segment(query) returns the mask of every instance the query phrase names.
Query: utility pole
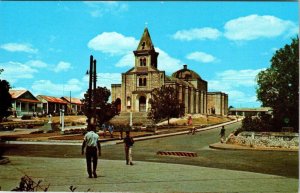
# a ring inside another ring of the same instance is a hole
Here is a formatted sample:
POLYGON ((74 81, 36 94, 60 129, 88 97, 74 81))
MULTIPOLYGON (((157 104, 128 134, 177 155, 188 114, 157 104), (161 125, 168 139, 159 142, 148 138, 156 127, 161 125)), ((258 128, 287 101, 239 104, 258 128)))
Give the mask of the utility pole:
POLYGON ((96 73, 96 60, 94 60, 92 54, 90 57, 90 70, 86 73, 89 74, 89 80, 88 97, 88 120, 87 118, 88 128, 92 127, 91 126, 91 124, 96 125, 96 105, 95 101, 96 87, 96 78, 97 80, 96 73), (93 119, 93 124, 91 121, 92 117, 93 119))

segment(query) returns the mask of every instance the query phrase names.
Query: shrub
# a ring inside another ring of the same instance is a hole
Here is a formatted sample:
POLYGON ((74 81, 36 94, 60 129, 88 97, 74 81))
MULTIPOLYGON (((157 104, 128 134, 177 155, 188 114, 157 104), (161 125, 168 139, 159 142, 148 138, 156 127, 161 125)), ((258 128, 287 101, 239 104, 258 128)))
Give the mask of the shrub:
POLYGON ((24 115, 20 118, 23 120, 30 120, 31 118, 31 116, 29 115, 24 115))
POLYGON ((270 115, 261 115, 260 117, 256 117, 252 118, 251 116, 246 116, 242 122, 242 130, 247 131, 255 131, 259 132, 266 131, 271 131, 272 129, 271 123, 271 119, 270 115))

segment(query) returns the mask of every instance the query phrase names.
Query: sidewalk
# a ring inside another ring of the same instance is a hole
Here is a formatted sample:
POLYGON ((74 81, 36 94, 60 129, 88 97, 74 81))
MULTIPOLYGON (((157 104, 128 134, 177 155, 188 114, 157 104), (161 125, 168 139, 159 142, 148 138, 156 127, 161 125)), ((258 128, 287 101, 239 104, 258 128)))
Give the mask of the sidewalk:
POLYGON ((11 156, 9 158, 11 162, 5 165, 0 165, 0 181, 1 191, 9 191, 18 186, 21 177, 25 175, 30 176, 35 182, 42 180, 41 186, 50 184, 48 191, 71 192, 69 188, 71 186, 77 187, 76 192, 86 192, 89 188, 91 192, 186 192, 276 192, 298 192, 298 179, 294 179, 278 176, 238 171, 202 167, 176 164, 170 164, 147 162, 135 162, 134 166, 125 165, 125 161, 111 160, 99 160, 98 171, 98 178, 88 179, 86 171, 85 158, 52 158, 30 157, 19 157, 11 156))

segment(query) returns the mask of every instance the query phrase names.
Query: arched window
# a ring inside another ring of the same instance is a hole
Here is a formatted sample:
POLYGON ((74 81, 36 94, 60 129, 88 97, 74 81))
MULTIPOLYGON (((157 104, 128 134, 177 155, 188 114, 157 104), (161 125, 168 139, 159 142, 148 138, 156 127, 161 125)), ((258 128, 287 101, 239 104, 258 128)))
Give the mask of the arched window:
POLYGON ((139 86, 143 86, 143 79, 141 78, 139 78, 139 86))
POLYGON ((140 66, 143 66, 143 60, 144 59, 140 58, 140 66))
POLYGON ((143 66, 146 66, 146 58, 143 58, 143 66))
POLYGON ((131 98, 129 97, 127 97, 127 108, 130 109, 131 107, 131 98))

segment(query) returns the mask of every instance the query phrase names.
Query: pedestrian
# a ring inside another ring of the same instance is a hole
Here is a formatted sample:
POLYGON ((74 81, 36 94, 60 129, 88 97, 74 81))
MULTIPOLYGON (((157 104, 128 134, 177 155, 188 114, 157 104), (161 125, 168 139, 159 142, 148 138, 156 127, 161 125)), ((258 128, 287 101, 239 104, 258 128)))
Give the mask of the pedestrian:
POLYGON ((192 118, 190 115, 188 118, 187 124, 189 127, 189 133, 187 134, 191 133, 193 135, 195 131, 194 126, 193 128, 193 123, 192 118))
POLYGON ((223 125, 220 132, 220 142, 223 143, 224 143, 225 139, 225 129, 223 125))
POLYGON ((105 139, 106 133, 106 124, 104 122, 101 127, 102 127, 103 132, 103 136, 105 139))
POLYGON ((88 171, 89 178, 92 178, 92 174, 93 174, 94 178, 97 178, 97 172, 96 174, 98 160, 98 156, 101 156, 101 146, 99 140, 99 136, 96 132, 95 134, 96 128, 94 125, 90 125, 89 131, 85 134, 84 139, 82 145, 82 156, 84 153, 84 149, 86 149, 85 153, 86 157, 87 173, 88 171), (99 154, 97 155, 97 149, 99 154), (93 166, 93 171, 92 168, 92 164, 93 166))
POLYGON ((109 129, 110 137, 113 138, 114 126, 113 125, 109 125, 109 129))
POLYGON ((192 117, 190 116, 189 115, 187 124, 190 126, 193 124, 192 117))
POLYGON ((123 139, 123 126, 121 126, 119 127, 120 131, 119 129, 120 133, 120 139, 123 139))
POLYGON ((126 160, 126 164, 128 165, 130 165, 128 164, 133 165, 132 158, 132 147, 134 143, 134 141, 132 137, 130 135, 130 131, 126 131, 126 136, 123 141, 124 141, 125 152, 126 160))

